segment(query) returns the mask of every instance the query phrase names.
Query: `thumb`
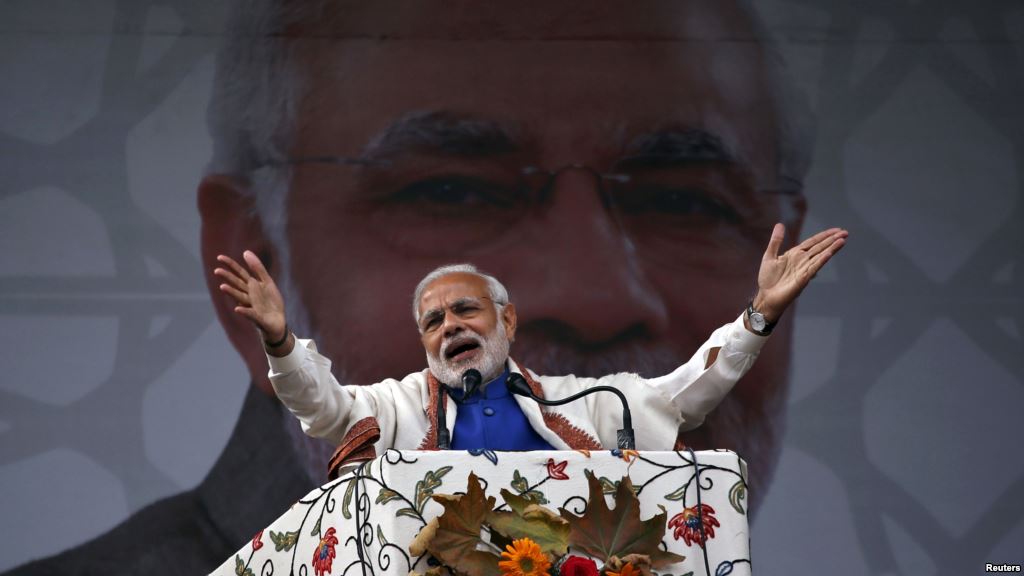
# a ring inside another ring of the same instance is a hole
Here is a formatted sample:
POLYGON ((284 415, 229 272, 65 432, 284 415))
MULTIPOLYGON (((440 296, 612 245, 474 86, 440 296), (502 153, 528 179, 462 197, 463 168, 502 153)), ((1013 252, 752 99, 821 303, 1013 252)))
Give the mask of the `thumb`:
POLYGON ((778 257, 778 253, 785 237, 785 226, 781 223, 776 223, 773 229, 771 237, 764 255, 763 259, 770 259, 774 260, 778 257))

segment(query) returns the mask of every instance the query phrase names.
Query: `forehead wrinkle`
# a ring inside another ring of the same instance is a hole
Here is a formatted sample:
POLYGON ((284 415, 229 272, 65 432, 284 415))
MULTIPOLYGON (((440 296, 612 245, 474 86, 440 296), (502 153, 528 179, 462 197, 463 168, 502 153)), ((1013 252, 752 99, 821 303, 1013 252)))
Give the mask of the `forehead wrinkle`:
POLYGON ((515 153, 523 148, 525 142, 520 128, 493 120, 442 110, 411 112, 400 117, 375 135, 363 150, 363 158, 381 158, 416 152, 450 156, 466 156, 479 157, 496 156, 515 153))
POLYGON ((422 314, 421 320, 425 320, 434 316, 443 315, 445 309, 452 309, 458 306, 468 304, 479 304, 481 298, 467 296, 460 297, 442 306, 436 307, 429 309, 422 314))

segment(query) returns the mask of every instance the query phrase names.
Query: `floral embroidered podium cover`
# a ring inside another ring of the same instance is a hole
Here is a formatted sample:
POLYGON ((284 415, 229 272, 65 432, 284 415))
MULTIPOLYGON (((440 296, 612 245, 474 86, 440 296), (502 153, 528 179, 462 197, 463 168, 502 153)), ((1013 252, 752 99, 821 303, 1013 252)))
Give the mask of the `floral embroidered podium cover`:
MULTIPOLYGON (((420 530, 447 509, 439 501, 452 501, 467 493, 470 474, 497 509, 506 508, 510 498, 542 505, 549 516, 583 517, 589 509, 588 495, 605 494, 605 507, 624 506, 615 499, 627 493, 630 481, 639 504, 639 516, 645 525, 661 513, 665 528, 659 549, 686 557, 681 561, 646 570, 659 575, 688 576, 750 575, 746 464, 734 452, 721 450, 693 452, 575 451, 503 452, 481 451, 388 451, 382 457, 372 460, 307 494, 212 573, 225 576, 314 575, 372 576, 445 573, 431 553, 415 556, 409 549, 420 530), (623 477, 630 479, 619 491, 623 477)), ((570 545, 570 555, 588 556, 570 545)))

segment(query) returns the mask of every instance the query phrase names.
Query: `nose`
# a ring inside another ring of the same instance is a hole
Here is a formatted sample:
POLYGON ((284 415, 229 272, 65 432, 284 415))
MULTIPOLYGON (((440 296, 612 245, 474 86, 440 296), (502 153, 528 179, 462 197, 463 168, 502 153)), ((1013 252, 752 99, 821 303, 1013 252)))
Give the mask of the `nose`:
POLYGON ((442 334, 446 339, 459 333, 465 329, 461 321, 456 314, 446 311, 442 327, 442 334))
POLYGON ((668 326, 667 307, 663 298, 645 276, 631 243, 614 220, 599 193, 600 181, 589 170, 565 170, 553 181, 548 205, 539 217, 540 221, 524 225, 524 236, 505 263, 519 269, 507 272, 522 326, 541 324, 547 331, 568 332, 581 343, 595 345, 629 337, 650 338, 665 334, 668 326))

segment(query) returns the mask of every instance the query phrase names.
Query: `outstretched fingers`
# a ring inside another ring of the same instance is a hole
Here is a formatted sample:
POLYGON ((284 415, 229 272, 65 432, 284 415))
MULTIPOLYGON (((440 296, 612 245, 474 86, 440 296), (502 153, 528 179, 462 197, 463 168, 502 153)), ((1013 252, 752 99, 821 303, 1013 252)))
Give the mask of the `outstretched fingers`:
POLYGON ((270 280, 271 278, 264 265, 256 254, 249 250, 243 252, 243 257, 259 281, 266 282, 270 280))
POLYGON ((229 267, 234 274, 241 280, 243 284, 247 283, 251 276, 247 270, 233 259, 228 256, 222 254, 217 256, 217 260, 229 267))
POLYGON ((225 282, 237 289, 243 291, 247 291, 247 284, 240 279, 236 274, 224 268, 216 268, 214 271, 214 275, 218 276, 225 282))
POLYGON ((833 229, 832 234, 824 237, 810 246, 805 251, 805 255, 810 258, 815 256, 828 249, 836 242, 844 238, 849 234, 845 231, 840 229, 833 229))
POLYGON ((806 239, 795 248, 805 251, 808 251, 812 249, 821 242, 826 241, 832 236, 843 231, 839 228, 831 228, 820 232, 806 239))
POLYGON ((219 289, 232 297, 238 304, 246 306, 251 306, 251 300, 249 294, 246 292, 238 289, 228 284, 220 284, 219 289))
POLYGON ((813 277, 845 244, 846 240, 845 236, 837 236, 827 247, 808 260, 808 274, 813 277))

